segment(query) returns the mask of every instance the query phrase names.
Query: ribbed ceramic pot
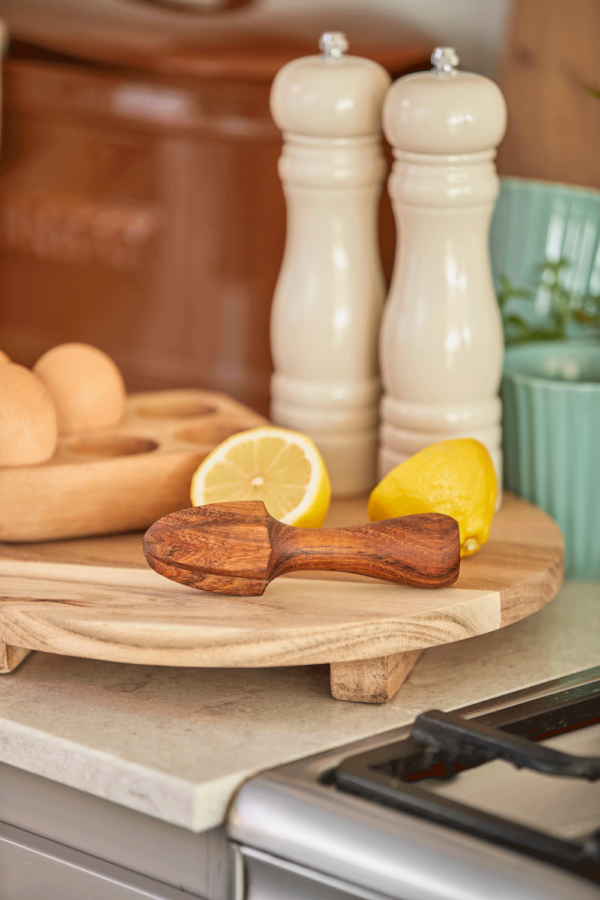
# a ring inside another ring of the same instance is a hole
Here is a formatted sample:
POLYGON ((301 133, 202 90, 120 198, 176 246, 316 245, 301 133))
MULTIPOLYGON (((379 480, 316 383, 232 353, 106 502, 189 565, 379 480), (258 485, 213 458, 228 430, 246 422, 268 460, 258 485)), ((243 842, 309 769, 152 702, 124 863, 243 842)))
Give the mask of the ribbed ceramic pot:
POLYGON ((509 490, 534 503, 550 514, 561 528, 565 541, 566 577, 600 580, 600 344, 583 341, 549 341, 509 347, 506 352, 502 392, 504 408, 504 460, 505 482, 509 490))
MULTIPOLYGON (((534 300, 513 300, 513 308, 533 326, 539 326, 547 320, 549 309, 549 294, 540 276, 540 270, 546 262, 555 263, 564 259, 565 265, 560 281, 574 298, 600 293, 600 190, 518 178, 501 178, 499 194, 490 228, 490 251, 494 283, 499 289, 501 277, 505 275, 516 288, 531 290, 534 300)), ((597 337, 599 330, 569 322, 568 335, 577 338, 597 337)))

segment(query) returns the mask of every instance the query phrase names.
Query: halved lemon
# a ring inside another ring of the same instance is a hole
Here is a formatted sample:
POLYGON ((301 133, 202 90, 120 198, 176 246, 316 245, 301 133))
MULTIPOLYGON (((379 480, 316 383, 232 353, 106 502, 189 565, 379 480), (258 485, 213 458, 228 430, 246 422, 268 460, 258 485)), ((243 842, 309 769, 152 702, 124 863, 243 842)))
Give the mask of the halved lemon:
POLYGON ((227 501, 262 500, 271 516, 286 524, 308 528, 317 528, 322 525, 330 505, 331 491, 329 477, 323 460, 314 442, 306 435, 278 427, 265 426, 238 433, 226 439, 205 458, 193 475, 191 487, 191 499, 194 506, 227 501))

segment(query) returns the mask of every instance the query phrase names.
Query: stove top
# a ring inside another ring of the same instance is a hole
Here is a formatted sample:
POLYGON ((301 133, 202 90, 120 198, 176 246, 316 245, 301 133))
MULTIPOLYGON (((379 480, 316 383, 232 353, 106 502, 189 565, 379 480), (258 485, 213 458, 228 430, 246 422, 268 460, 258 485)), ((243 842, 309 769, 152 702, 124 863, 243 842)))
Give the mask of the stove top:
POLYGON ((600 667, 454 713, 431 711, 423 714, 410 726, 276 769, 250 780, 241 790, 230 818, 230 838, 237 843, 246 875, 248 900, 361 897, 406 900, 543 900, 600 900, 600 667))
POLYGON ((339 789, 557 865, 600 883, 600 680, 470 721, 456 714, 433 711, 419 715, 406 739, 348 757, 324 778, 339 789))

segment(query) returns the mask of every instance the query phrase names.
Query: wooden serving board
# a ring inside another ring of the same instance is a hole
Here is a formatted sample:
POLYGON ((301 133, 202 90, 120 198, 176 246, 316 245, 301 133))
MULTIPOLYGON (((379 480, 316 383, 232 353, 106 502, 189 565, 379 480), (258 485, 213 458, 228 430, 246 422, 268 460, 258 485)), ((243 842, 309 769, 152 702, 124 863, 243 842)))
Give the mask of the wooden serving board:
MULTIPOLYGON (((140 534, 24 545, 0 544, 0 670, 10 672, 33 650, 122 662, 173 666, 248 667, 330 663, 332 695, 338 699, 383 703, 394 695, 425 648, 468 638, 501 628, 537 611, 556 594, 563 580, 563 541, 558 527, 543 511, 507 494, 494 521, 490 541, 474 556, 462 561, 460 579, 451 589, 425 590, 402 587, 359 576, 330 573, 303 573, 275 580, 261 597, 233 597, 202 592, 168 581, 148 568, 142 554, 140 534)), ((367 499, 334 502, 326 524, 332 527, 366 522, 367 499)))
POLYGON ((223 394, 190 389, 132 394, 128 397, 124 423, 112 429, 62 437, 52 459, 41 465, 0 468, 0 541, 43 541, 69 537, 111 533, 147 528, 163 515, 190 506, 190 484, 193 473, 204 457, 224 439, 235 432, 267 424, 263 417, 223 394))

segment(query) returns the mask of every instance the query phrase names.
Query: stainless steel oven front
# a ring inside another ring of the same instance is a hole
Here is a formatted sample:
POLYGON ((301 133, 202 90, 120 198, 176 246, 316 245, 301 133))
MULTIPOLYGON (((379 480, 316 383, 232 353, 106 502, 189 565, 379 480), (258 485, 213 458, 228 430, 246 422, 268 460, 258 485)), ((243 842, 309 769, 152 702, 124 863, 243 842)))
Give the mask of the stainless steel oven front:
POLYGON ((230 816, 229 837, 238 850, 238 894, 246 900, 340 900, 347 898, 427 900, 600 900, 600 667, 460 711, 459 716, 432 712, 419 717, 412 727, 403 728, 272 770, 250 780, 239 792, 230 816))

